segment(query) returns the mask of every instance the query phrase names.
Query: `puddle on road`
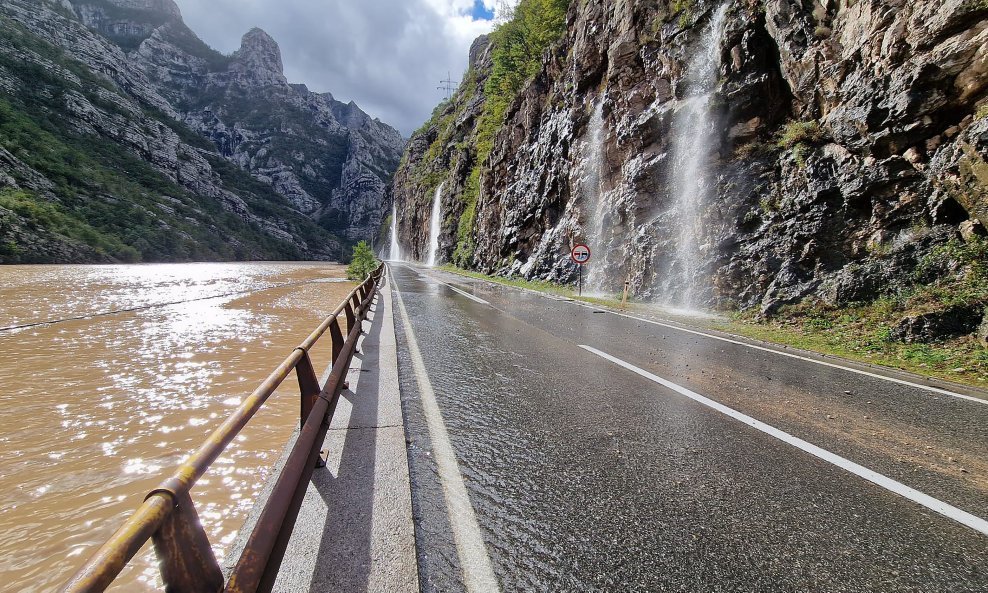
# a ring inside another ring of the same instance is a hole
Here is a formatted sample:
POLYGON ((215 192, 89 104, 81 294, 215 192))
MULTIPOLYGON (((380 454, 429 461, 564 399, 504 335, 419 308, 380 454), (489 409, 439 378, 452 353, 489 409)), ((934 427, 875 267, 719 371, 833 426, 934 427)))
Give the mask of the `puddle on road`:
MULTIPOLYGON (((0 332, 0 400, 4 409, 0 436, 0 488, 6 500, 0 511, 0 577, 9 591, 49 591, 63 583, 141 502, 142 498, 212 431, 348 293, 353 284, 338 281, 345 269, 331 264, 282 263, 109 266, 0 266, 0 327, 97 314, 128 308, 150 308, 0 332)), ((234 539, 252 503, 298 420, 298 394, 292 375, 192 491, 201 518, 218 555, 234 539)), ((124 571, 112 591, 154 591, 157 571, 152 552, 145 551, 124 571)), ((328 335, 312 354, 319 373, 328 364, 330 353, 328 335)))

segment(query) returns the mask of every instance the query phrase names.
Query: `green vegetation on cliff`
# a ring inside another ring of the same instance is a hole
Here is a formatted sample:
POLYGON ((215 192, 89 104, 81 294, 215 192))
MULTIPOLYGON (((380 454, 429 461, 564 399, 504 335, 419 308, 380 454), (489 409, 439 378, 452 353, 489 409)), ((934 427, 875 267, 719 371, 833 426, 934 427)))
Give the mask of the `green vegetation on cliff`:
POLYGON ((470 266, 474 256, 476 210, 488 158, 493 150, 494 138, 503 125, 507 114, 525 86, 541 69, 544 53, 566 33, 566 13, 573 0, 521 0, 511 19, 499 25, 490 36, 490 64, 477 69, 471 66, 457 92, 450 100, 439 103, 428 121, 414 134, 412 138, 435 134, 421 158, 409 162, 407 152, 402 164, 414 189, 410 194, 413 201, 422 200, 422 204, 407 204, 411 207, 423 207, 438 185, 450 177, 451 170, 468 171, 457 198, 459 203, 450 222, 455 220, 456 240, 452 261, 461 266, 470 266))
POLYGON ((494 135, 503 123, 504 115, 523 87, 540 69, 544 52, 564 34, 566 29, 566 13, 572 0, 522 0, 517 7, 512 19, 500 25, 491 35, 492 55, 492 71, 485 85, 486 105, 478 127, 478 150, 482 163, 490 153, 494 135))
POLYGON ((728 330, 753 337, 897 368, 983 387, 988 386, 988 350, 978 341, 988 339, 988 335, 970 335, 970 323, 976 326, 981 314, 988 306, 988 239, 973 238, 967 243, 955 239, 933 251, 920 262, 908 287, 870 301, 836 307, 811 298, 795 306, 784 307, 770 319, 758 319, 752 311, 741 315, 728 330))
MULTIPOLYGON (((31 255, 34 244, 21 244, 29 234, 66 239, 86 246, 102 260, 133 261, 166 261, 262 258, 275 259, 300 259, 301 253, 290 243, 275 238, 225 208, 217 199, 190 193, 122 143, 79 125, 79 117, 101 118, 124 131, 139 115, 173 130, 193 146, 204 149, 204 141, 177 121, 146 106, 140 114, 131 113, 128 102, 119 99, 114 85, 9 20, 0 18, 0 77, 14 82, 19 92, 0 98, 0 145, 22 165, 4 168, 11 179, 24 189, 5 189, 0 195, 0 206, 7 212, 0 220, 0 263, 48 261, 45 256, 31 255), (70 115, 71 105, 78 105, 84 116, 70 115), (100 112, 86 113, 87 103, 100 112), (38 56, 38 60, 21 59, 23 55, 38 56), (58 68, 42 66, 44 60, 58 68)), ((275 213, 292 222, 295 235, 307 240, 324 241, 327 237, 313 222, 291 210, 279 194, 221 158, 207 157, 225 187, 236 192, 254 214, 275 213)))

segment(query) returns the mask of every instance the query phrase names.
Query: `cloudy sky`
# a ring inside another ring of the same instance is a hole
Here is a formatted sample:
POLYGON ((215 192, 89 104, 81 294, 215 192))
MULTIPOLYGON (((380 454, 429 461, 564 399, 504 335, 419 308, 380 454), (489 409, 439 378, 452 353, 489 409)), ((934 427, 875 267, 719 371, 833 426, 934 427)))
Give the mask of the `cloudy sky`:
POLYGON ((289 81, 305 83, 313 91, 333 93, 334 97, 345 102, 353 100, 366 112, 394 126, 407 136, 428 118, 433 108, 446 94, 437 87, 450 71, 453 81, 459 81, 467 66, 468 49, 474 39, 492 28, 498 0, 176 0, 188 25, 207 43, 223 53, 231 53, 239 47, 241 36, 252 27, 261 27, 279 42, 289 81))

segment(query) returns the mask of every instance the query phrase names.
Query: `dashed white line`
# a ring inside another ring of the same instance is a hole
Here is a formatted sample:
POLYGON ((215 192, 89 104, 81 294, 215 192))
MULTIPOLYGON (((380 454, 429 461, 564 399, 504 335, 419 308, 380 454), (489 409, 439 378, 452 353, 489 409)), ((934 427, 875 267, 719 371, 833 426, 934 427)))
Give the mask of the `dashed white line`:
POLYGON ((679 385, 648 372, 632 364, 589 346, 581 345, 583 349, 719 412, 744 423, 760 431, 845 470, 874 484, 914 502, 983 534, 988 536, 988 521, 964 511, 851 461, 715 401, 679 385))
POLYGON ((443 282, 436 281, 446 286, 452 290, 474 301, 484 305, 491 306, 489 302, 480 298, 470 294, 451 285, 443 282))
POLYGON ((392 273, 391 278, 399 310, 406 332, 410 355, 432 444, 432 449, 443 488, 450 522, 461 566, 464 584, 470 593, 498 593, 500 588, 491 563, 474 510, 471 504, 446 427, 422 358, 408 314, 392 273))
POLYGON ((492 307, 491 303, 476 296, 459 289, 452 285, 427 275, 420 271, 416 270, 416 272, 421 279, 428 281, 433 281, 446 287, 461 295, 478 303, 481 304, 492 307))

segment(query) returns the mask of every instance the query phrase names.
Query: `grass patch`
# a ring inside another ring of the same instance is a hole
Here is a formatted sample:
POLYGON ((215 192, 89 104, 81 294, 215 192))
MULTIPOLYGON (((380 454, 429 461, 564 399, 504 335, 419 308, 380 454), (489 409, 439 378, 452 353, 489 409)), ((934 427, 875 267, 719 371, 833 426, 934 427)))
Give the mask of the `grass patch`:
POLYGON ((915 272, 912 286, 870 302, 843 307, 833 307, 820 302, 810 301, 784 308, 772 320, 759 320, 751 313, 738 315, 735 320, 720 329, 741 335, 903 370, 988 389, 988 350, 970 335, 927 344, 905 343, 892 339, 892 330, 904 316, 923 314, 960 306, 978 309, 988 307, 988 240, 977 239, 968 243, 954 240, 935 249, 920 261, 915 272))
POLYGON ((811 152, 813 147, 819 145, 824 139, 824 135, 819 123, 812 121, 790 122, 784 126, 778 138, 777 145, 781 149, 790 151, 800 169, 805 167, 807 158, 811 152))
POLYGON ((800 122, 790 122, 785 125, 781 132, 778 142, 779 147, 785 149, 792 149, 799 145, 804 144, 812 145, 820 142, 823 138, 823 133, 819 123, 816 121, 804 121, 800 122))
POLYGON ((889 340, 889 326, 868 307, 857 307, 821 321, 813 321, 800 317, 764 322, 743 319, 713 324, 711 328, 747 337, 820 353, 833 355, 860 362, 884 366, 980 388, 988 388, 988 350, 969 337, 956 339, 937 344, 905 344, 889 340))

